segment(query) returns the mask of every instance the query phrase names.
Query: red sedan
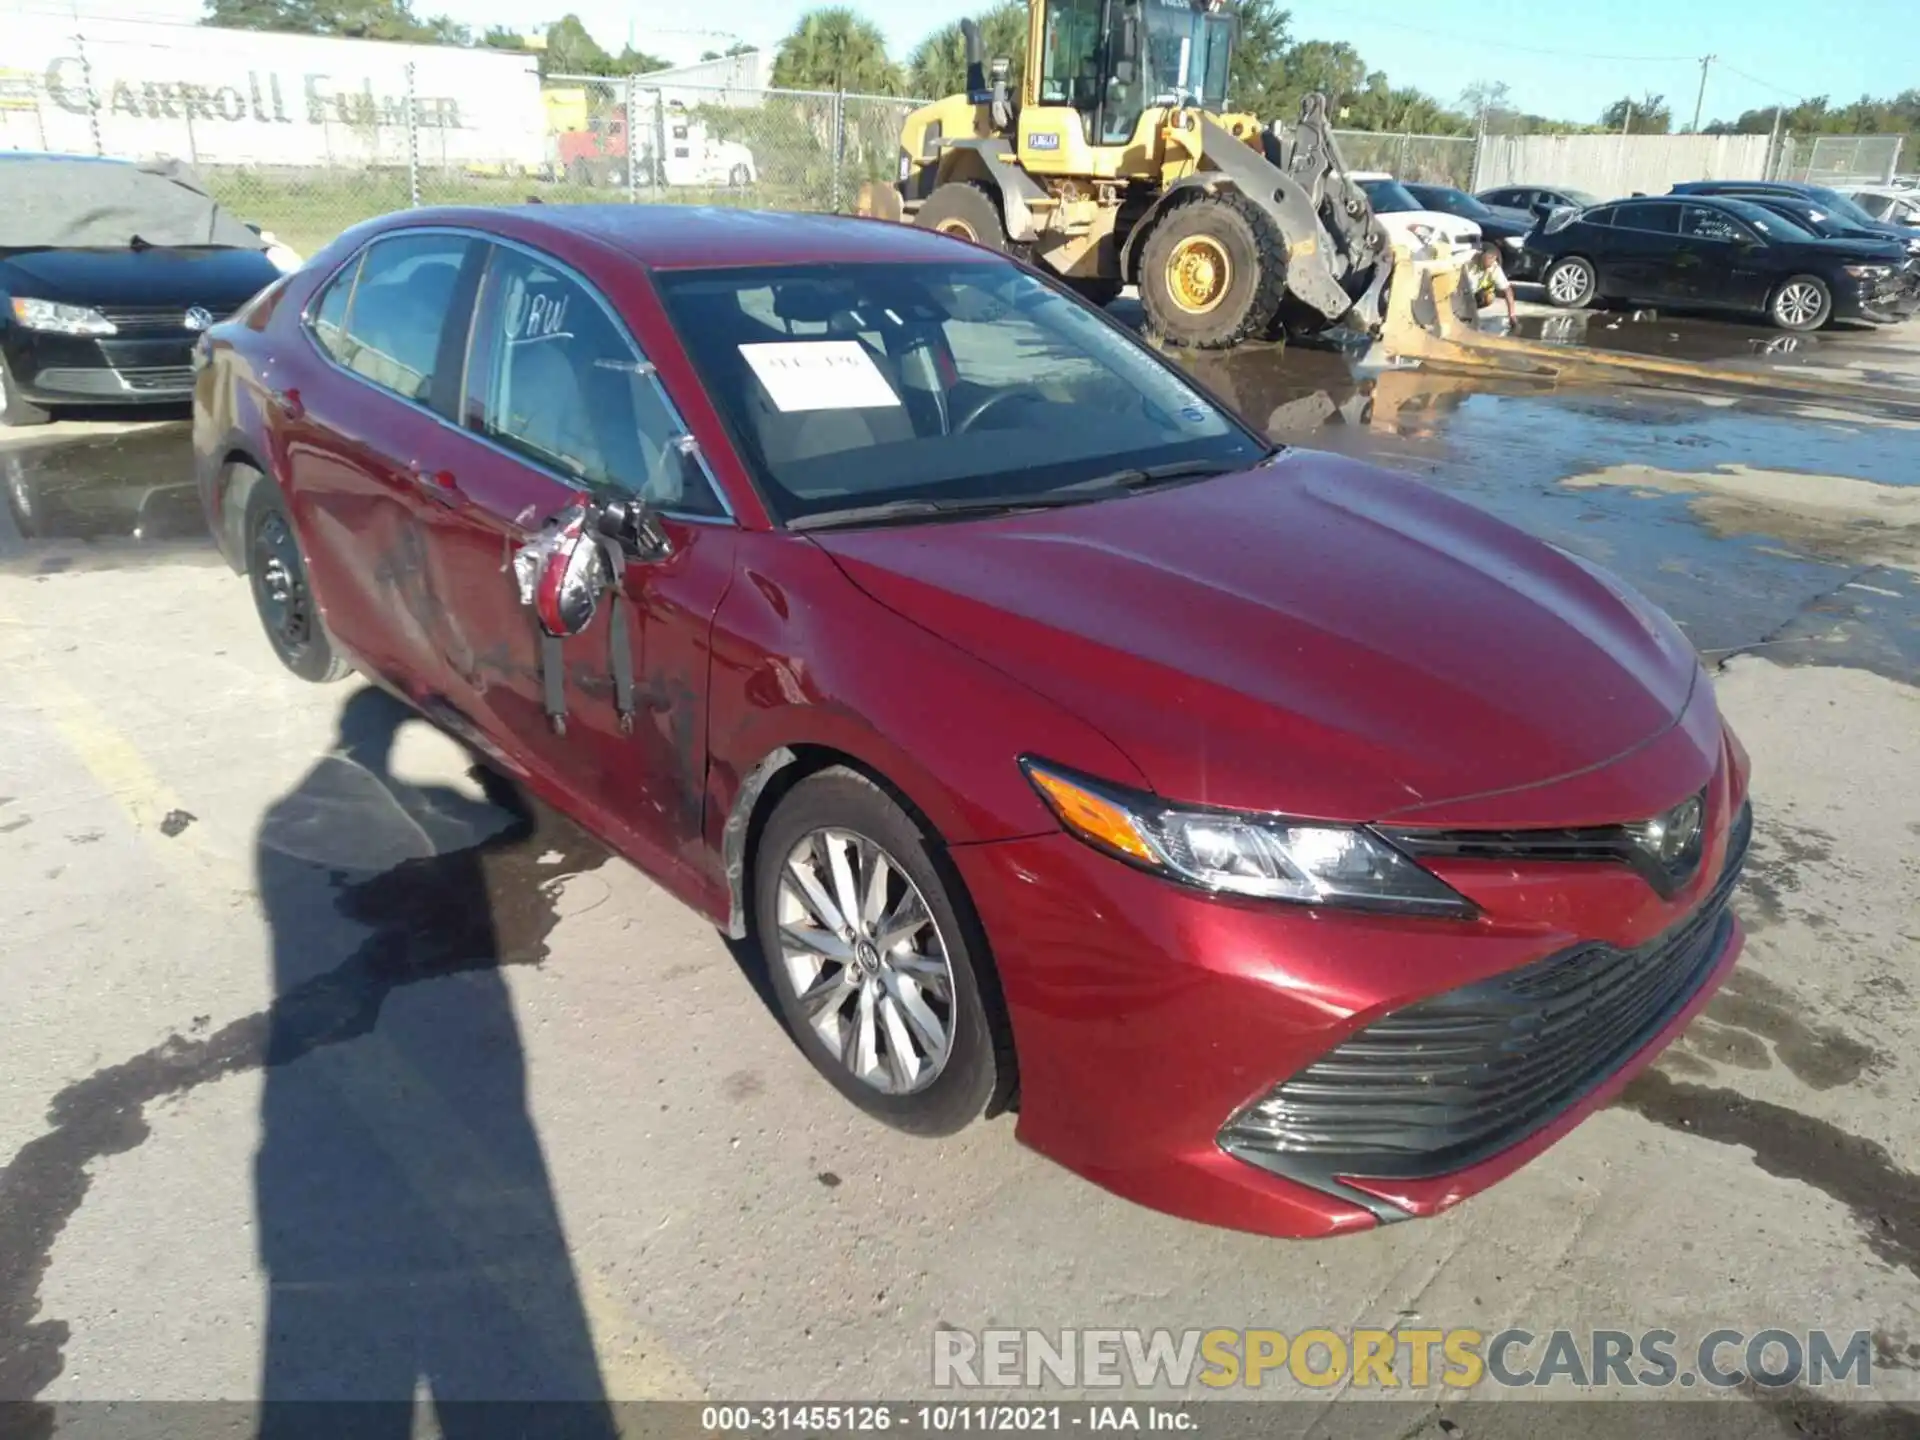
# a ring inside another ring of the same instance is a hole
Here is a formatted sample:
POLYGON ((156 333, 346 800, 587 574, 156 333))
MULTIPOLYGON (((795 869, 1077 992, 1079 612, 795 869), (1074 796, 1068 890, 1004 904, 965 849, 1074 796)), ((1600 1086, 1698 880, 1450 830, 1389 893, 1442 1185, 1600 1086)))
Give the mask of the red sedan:
POLYGON ((1276 450, 1106 316, 1010 260, 930 232, 875 222, 645 206, 413 211, 355 228, 208 337, 199 358, 194 437, 206 513, 286 666, 313 681, 357 671, 397 692, 761 955, 798 1045, 841 1094, 890 1125, 933 1135, 1015 1108, 1022 1140, 1119 1194, 1196 1219, 1279 1235, 1323 1235, 1438 1211, 1525 1163, 1612 1095, 1707 1002, 1742 943, 1727 900, 1748 844, 1747 765, 1692 648, 1666 617, 1602 570, 1408 479, 1321 453, 1276 450))

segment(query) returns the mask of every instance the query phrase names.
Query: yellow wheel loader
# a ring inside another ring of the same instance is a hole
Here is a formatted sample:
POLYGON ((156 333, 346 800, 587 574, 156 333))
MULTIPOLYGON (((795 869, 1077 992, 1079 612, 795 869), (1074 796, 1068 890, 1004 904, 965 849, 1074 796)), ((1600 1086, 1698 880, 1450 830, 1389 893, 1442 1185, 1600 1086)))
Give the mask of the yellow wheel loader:
POLYGON ((1014 95, 1006 58, 985 61, 977 26, 965 21, 968 91, 918 109, 904 122, 897 185, 863 191, 862 210, 946 232, 1022 256, 1104 305, 1128 283, 1137 284, 1150 330, 1175 345, 1221 349, 1277 330, 1320 331, 1351 317, 1369 330, 1378 324, 1393 251, 1362 190, 1349 180, 1320 96, 1309 96, 1292 127, 1228 111, 1227 85, 1236 21, 1219 0, 1030 0, 1026 70, 1014 95))

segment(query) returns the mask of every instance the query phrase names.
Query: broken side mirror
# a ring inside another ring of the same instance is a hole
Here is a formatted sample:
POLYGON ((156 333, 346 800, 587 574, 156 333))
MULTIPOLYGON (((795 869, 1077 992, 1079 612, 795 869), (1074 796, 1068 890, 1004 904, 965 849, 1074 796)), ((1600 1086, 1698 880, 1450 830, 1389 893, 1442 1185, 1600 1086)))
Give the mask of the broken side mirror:
MULTIPOLYGON (((597 522, 600 535, 618 545, 624 557, 639 563, 653 563, 672 555, 672 543, 661 524, 657 513, 645 500, 635 497, 608 500, 600 509, 597 522)), ((690 461, 681 451, 670 448, 667 463, 685 465, 690 461)))
POLYGON ((522 602, 534 609, 542 631, 550 637, 563 638, 581 633, 592 623, 601 595, 611 582, 608 561, 598 537, 588 531, 590 511, 577 503, 513 553, 513 569, 522 602))

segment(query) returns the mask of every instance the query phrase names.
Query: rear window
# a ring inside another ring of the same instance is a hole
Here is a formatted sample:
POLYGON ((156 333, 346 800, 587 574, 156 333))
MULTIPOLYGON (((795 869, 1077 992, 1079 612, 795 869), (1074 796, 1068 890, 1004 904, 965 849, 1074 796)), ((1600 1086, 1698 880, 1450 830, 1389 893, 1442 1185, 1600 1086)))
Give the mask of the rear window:
POLYGON ((1623 204, 1616 208, 1615 225, 1628 229, 1674 235, 1678 231, 1679 206, 1665 204, 1623 204))
POLYGON ((998 262, 792 266, 661 272, 654 278, 679 336, 771 507, 785 520, 901 500, 972 500, 1036 495, 1111 475, 1116 469, 1190 463, 1236 468, 1255 463, 1270 449, 1144 346, 1079 301, 1011 265, 998 262))

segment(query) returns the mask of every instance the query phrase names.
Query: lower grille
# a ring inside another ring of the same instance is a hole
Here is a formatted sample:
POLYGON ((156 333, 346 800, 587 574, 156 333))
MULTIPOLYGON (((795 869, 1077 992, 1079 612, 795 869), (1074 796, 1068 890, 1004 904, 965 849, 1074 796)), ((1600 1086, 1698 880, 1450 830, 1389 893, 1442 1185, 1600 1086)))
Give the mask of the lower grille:
POLYGON ((1744 805, 1732 824, 1723 874, 1705 901, 1685 921, 1633 951, 1587 943, 1521 969, 1414 1003, 1367 1025, 1231 1120, 1219 1135, 1222 1147, 1244 1160, 1324 1189, 1341 1190, 1338 1175, 1407 1179, 1445 1175, 1491 1157, 1534 1132, 1596 1087, 1669 1022, 1698 990, 1725 944, 1732 922, 1728 907, 1751 836, 1751 809, 1744 805))
POLYGON ((123 398, 129 394, 190 394, 194 384, 194 372, 190 365, 114 369, 103 367, 45 367, 32 377, 35 388, 45 392, 108 399, 123 398))

